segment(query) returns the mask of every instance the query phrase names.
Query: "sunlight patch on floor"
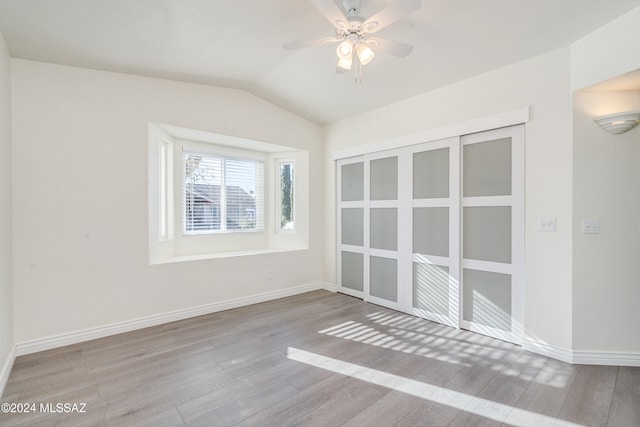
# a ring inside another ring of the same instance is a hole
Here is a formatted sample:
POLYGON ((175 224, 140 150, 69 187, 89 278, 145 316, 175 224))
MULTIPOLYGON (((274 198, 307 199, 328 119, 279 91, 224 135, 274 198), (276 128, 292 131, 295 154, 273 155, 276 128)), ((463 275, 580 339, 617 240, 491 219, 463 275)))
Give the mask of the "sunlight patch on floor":
MULTIPOLYGON (((347 321, 318 331, 320 334, 419 356, 468 367, 472 367, 477 361, 479 356, 486 360, 500 361, 510 352, 518 348, 512 344, 497 340, 480 334, 466 333, 444 325, 425 326, 426 320, 404 314, 377 312, 367 315, 368 322, 347 321)), ((561 369, 547 369, 545 378, 537 378, 541 366, 526 366, 522 369, 513 368, 502 371, 503 376, 518 376, 524 380, 533 381, 558 388, 566 387, 570 376, 561 369)), ((498 364, 491 369, 503 369, 503 364, 498 364)), ((544 364, 542 359, 537 363, 544 364)))
POLYGON ((351 363, 295 348, 289 347, 287 353, 287 357, 292 360, 381 386, 437 403, 500 422, 504 422, 509 416, 510 422, 517 419, 517 425, 537 427, 544 425, 551 425, 561 427, 582 427, 581 425, 506 405, 493 401, 403 377, 351 363))
MULTIPOLYGON (((471 355, 476 355, 487 350, 485 346, 479 344, 448 340, 446 336, 442 336, 431 333, 418 333, 411 330, 402 329, 403 325, 396 323, 400 319, 405 326, 407 316, 395 316, 396 318, 385 318, 373 319, 377 324, 380 320, 385 326, 392 322, 392 327, 387 326, 378 330, 376 326, 353 321, 349 321, 318 331, 318 333, 334 337, 411 354, 427 357, 442 361, 467 366, 471 365, 464 360, 471 355)), ((505 356, 503 350, 495 349, 496 353, 499 357, 505 356)))

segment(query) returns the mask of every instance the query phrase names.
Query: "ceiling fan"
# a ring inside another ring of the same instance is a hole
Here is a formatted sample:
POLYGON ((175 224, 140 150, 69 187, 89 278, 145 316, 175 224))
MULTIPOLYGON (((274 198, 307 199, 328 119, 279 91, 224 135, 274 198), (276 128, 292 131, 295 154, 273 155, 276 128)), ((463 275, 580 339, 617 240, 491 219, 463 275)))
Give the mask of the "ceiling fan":
POLYGON ((375 33, 417 10, 421 7, 421 0, 397 0, 392 4, 367 19, 358 15, 360 0, 342 0, 347 16, 343 13, 333 0, 309 0, 331 23, 335 28, 335 36, 283 44, 284 49, 295 49, 339 43, 336 49, 338 60, 336 72, 341 73, 346 72, 355 67, 356 82, 361 82, 362 66, 371 62, 377 52, 383 52, 399 57, 406 57, 412 50, 414 46, 407 44, 376 36, 375 33))

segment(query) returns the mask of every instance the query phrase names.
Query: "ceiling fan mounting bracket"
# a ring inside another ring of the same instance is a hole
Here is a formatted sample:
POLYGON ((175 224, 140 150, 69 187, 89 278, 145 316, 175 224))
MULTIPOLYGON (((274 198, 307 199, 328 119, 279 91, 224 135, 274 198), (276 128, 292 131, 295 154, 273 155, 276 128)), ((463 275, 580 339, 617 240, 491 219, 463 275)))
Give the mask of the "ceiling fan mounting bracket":
POLYGON ((349 16, 349 17, 354 16, 356 15, 360 5, 360 0, 343 0, 343 5, 349 16))

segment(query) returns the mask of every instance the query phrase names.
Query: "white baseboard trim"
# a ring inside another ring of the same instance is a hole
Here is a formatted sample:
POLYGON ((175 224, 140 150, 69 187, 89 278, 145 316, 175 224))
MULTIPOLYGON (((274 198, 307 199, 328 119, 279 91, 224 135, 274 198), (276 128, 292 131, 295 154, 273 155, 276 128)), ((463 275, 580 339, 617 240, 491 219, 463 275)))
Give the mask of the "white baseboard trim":
POLYGON ((594 351, 572 350, 555 346, 535 340, 531 338, 524 338, 522 345, 523 349, 552 358, 573 364, 596 365, 623 366, 640 367, 640 353, 625 353, 594 351))
MULTIPOLYGON (((309 284, 209 304, 112 324, 33 340, 20 342, 11 350, 0 371, 0 396, 4 390, 16 357, 28 354, 113 335, 217 312, 323 289, 332 292, 337 292, 337 285, 326 282, 318 282, 309 284)), ((569 363, 576 364, 625 366, 640 367, 640 353, 626 353, 583 351, 575 351, 542 342, 526 336, 521 344, 525 350, 569 363)))
POLYGON ((635 367, 640 367, 640 353, 625 353, 605 352, 587 351, 577 350, 573 352, 573 364, 598 365, 628 366, 635 367))
POLYGON ((10 374, 15 360, 16 354, 16 350, 14 346, 10 351, 5 360, 0 371, 0 397, 2 397, 10 374))
POLYGON ((332 292, 337 292, 338 286, 335 284, 324 282, 323 284, 322 282, 323 288, 323 289, 332 292))
POLYGON ((522 346, 525 350, 548 357, 563 361, 569 363, 573 363, 573 352, 568 349, 552 345, 535 340, 529 337, 525 337, 522 342, 522 346))
POLYGON ((332 285, 328 283, 318 282, 285 289, 267 292, 251 296, 238 298, 204 305, 146 317, 78 331, 32 340, 17 343, 15 353, 18 356, 56 348, 135 330, 208 314, 291 296, 322 289, 335 292, 332 285))

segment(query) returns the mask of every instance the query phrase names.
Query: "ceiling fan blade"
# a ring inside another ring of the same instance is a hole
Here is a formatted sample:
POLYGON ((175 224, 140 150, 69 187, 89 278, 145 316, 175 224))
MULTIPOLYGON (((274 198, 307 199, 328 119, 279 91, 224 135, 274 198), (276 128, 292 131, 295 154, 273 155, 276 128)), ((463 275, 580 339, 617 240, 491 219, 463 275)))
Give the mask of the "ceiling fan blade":
POLYGON ((334 37, 323 37, 325 38, 313 39, 305 41, 299 41, 286 43, 281 46, 285 49, 290 50, 303 48, 317 46, 328 45, 339 42, 341 39, 334 37))
POLYGON ((421 0, 396 0, 395 2, 386 8, 380 11, 368 19, 362 24, 362 28, 368 33, 373 33, 382 29, 417 10, 421 7, 421 0))
POLYGON ((394 56, 401 57, 405 57, 411 53, 413 46, 408 44, 384 38, 376 37, 371 37, 366 39, 366 44, 372 48, 377 52, 381 52, 389 54, 394 56))
POLYGON ((338 6, 334 2, 333 0, 309 0, 326 18, 333 25, 339 30, 344 31, 348 29, 348 20, 338 6))

